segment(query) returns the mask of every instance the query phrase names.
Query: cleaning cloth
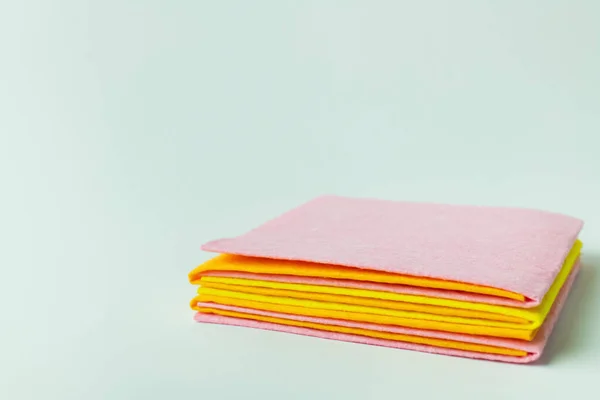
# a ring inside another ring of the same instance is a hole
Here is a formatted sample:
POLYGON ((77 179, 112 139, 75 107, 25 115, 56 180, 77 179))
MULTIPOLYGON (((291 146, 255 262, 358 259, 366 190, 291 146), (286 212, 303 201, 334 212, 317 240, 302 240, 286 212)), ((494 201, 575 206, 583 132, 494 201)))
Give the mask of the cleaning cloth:
POLYGON ((209 242, 203 246, 204 250, 223 253, 190 271, 189 281, 200 286, 190 306, 199 311, 198 320, 296 332, 353 341, 392 341, 396 347, 426 346, 444 350, 448 354, 467 352, 528 360, 541 349, 540 344, 533 350, 524 343, 544 343, 561 296, 566 296, 568 286, 578 270, 582 244, 577 238, 583 225, 579 219, 539 210, 416 203, 324 196, 309 202, 241 236, 209 242), (498 345, 512 341, 523 343, 522 347, 498 345))

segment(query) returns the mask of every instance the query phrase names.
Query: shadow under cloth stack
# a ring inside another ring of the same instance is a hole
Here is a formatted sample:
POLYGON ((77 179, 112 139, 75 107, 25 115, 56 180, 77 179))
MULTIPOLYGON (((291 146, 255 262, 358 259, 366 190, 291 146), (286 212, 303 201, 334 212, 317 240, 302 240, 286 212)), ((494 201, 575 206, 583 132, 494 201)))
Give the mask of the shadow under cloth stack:
POLYGON ((584 224, 581 220, 560 214, 528 209, 434 204, 323 196, 290 211, 239 237, 212 241, 202 246, 202 250, 221 253, 189 273, 189 281, 200 288, 191 303, 198 322, 243 326, 360 343, 449 355, 527 364, 540 357, 579 269, 579 257, 582 244, 577 238, 584 224))

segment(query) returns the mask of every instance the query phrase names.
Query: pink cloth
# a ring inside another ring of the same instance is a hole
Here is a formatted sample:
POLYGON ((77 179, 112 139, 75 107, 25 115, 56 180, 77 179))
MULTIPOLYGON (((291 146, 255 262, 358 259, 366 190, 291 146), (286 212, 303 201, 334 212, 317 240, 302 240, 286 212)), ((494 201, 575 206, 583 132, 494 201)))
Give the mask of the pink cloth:
POLYGON ((560 292, 545 322, 538 332, 534 340, 530 342, 519 340, 477 336, 376 324, 286 314, 208 303, 199 303, 199 305, 220 309, 247 312, 255 314, 334 325, 353 327, 427 337, 438 338, 525 350, 529 354, 524 357, 517 357, 457 350, 417 344, 373 338, 357 335, 330 332, 313 329, 276 324, 239 318, 228 317, 211 314, 197 313, 195 317, 196 321, 201 322, 249 327, 304 335, 337 340, 396 348, 448 355, 507 362, 520 363, 529 363, 538 359, 541 355, 579 270, 579 263, 576 264, 560 292))
POLYGON ((381 200, 323 196, 290 211, 239 237, 212 241, 201 247, 207 251, 261 257, 316 262, 448 280, 498 288, 522 294, 529 300, 528 306, 537 306, 550 287, 583 226, 582 220, 559 214, 529 209, 399 202, 381 200))

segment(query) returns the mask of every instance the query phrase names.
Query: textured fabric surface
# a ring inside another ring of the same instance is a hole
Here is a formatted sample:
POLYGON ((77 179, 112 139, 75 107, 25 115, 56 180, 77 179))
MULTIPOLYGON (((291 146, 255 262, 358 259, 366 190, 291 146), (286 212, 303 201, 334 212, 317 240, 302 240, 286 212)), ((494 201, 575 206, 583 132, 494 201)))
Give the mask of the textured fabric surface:
POLYGON ((247 256, 322 263, 404 275, 412 277, 431 278, 494 288, 521 295, 536 305, 540 302, 552 284, 583 225, 581 220, 560 214, 528 209, 415 203, 325 196, 313 200, 237 238, 215 240, 201 247, 207 251, 247 256))
POLYGON ((534 340, 530 342, 525 341, 442 332, 396 327, 392 327, 388 325, 368 324, 327 318, 317 318, 274 312, 267 312, 210 303, 204 303, 198 304, 206 310, 211 310, 210 313, 197 312, 196 321, 201 322, 241 326, 265 329, 345 341, 412 350, 448 355, 518 363, 527 363, 532 362, 539 358, 542 353, 570 290, 573 282, 579 270, 579 264, 576 264, 560 292, 545 322, 534 340), (291 322, 299 321, 336 326, 350 327, 372 331, 387 332, 406 335, 405 341, 383 339, 361 335, 320 330, 303 327, 265 322, 251 319, 253 315, 259 315, 286 319, 291 322), (407 342, 413 336, 440 339, 453 342, 450 347, 439 341, 437 345, 407 342), (457 343, 464 343, 477 344, 494 347, 494 351, 473 351, 467 346, 460 347, 457 343), (246 314, 246 318, 232 317, 216 314, 221 310, 246 314), (524 351, 527 355, 508 355, 496 350, 497 348, 524 351))

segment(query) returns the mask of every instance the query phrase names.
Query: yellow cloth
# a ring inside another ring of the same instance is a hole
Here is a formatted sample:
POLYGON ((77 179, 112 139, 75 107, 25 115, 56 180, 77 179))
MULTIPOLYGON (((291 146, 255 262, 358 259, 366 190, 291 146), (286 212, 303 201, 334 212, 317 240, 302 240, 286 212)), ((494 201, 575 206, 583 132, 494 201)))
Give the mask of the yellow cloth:
POLYGON ((212 308, 202 307, 197 310, 204 313, 209 313, 231 317, 243 318, 284 325, 295 326, 320 330, 334 332, 358 335, 382 339, 398 341, 460 350, 520 357, 526 356, 527 352, 520 350, 487 345, 476 344, 444 339, 429 338, 425 337, 377 331, 365 329, 330 325, 265 316, 216 309, 212 308))
POLYGON ((373 308, 364 307, 359 309, 347 305, 282 298, 274 298, 262 295, 261 300, 268 300, 274 302, 263 302, 247 298, 254 295, 242 293, 227 292, 218 294, 232 295, 237 297, 224 297, 216 295, 211 288, 206 290, 192 300, 192 308, 199 311, 198 302, 213 302, 219 304, 276 312, 324 318, 330 318, 360 322, 364 322, 387 325, 394 325, 412 328, 442 331, 487 336, 532 340, 536 331, 517 329, 513 329, 506 327, 493 327, 408 318, 398 316, 398 311, 382 309, 375 310, 382 314, 372 314, 373 308))

